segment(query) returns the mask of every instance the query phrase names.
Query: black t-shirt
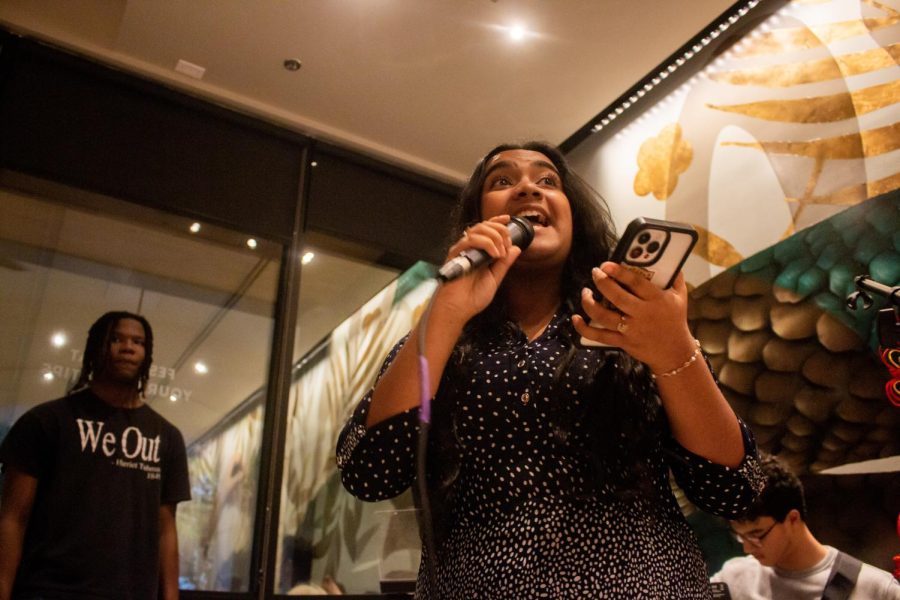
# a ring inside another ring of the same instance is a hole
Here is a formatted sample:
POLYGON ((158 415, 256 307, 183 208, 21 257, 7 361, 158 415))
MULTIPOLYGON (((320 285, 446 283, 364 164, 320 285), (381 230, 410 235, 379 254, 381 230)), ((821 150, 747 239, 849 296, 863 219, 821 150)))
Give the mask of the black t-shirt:
POLYGON ((173 504, 190 498, 185 447, 181 432, 147 405, 128 410, 107 405, 88 389, 33 407, 14 424, 0 447, 0 461, 38 478, 37 491, 24 542, 22 558, 16 578, 14 595, 34 595, 67 599, 102 598, 155 600, 157 596, 159 563, 159 509, 162 504, 173 504))

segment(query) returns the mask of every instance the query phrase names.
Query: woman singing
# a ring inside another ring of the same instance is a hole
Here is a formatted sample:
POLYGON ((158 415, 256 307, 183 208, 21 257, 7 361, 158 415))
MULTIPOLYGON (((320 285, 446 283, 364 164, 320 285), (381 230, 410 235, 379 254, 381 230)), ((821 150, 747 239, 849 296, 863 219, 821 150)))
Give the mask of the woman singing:
MULTIPOLYGON (((607 261, 616 239, 605 203, 568 168, 560 152, 545 143, 499 146, 481 160, 462 193, 449 258, 471 248, 484 250, 495 260, 488 266, 437 288, 428 318, 424 354, 428 359, 434 412, 428 450, 427 486, 434 511, 435 556, 424 551, 416 597, 450 599, 502 598, 710 598, 707 572, 698 545, 672 493, 669 472, 698 507, 726 518, 738 515, 754 500, 762 481, 752 436, 724 399, 687 323, 687 290, 680 274, 672 288, 662 291, 635 273, 607 261), (511 243, 507 225, 512 215, 530 220, 535 230, 533 241, 524 252, 511 243), (612 350, 581 346, 582 336, 616 347, 612 350), (589 288, 591 283, 617 310, 601 305, 589 288)), ((337 453, 343 484, 356 497, 377 502, 403 493, 414 482, 419 395, 415 330, 392 350, 373 389, 361 401, 339 438, 337 453)))

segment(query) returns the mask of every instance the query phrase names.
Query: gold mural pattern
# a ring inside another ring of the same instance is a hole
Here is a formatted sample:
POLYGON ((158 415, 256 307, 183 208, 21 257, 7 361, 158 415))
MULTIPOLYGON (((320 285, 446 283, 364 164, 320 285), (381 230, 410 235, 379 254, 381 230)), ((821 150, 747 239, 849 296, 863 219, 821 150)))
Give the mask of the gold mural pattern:
POLYGON ((900 61, 900 44, 893 44, 884 48, 877 48, 847 55, 793 63, 735 70, 711 74, 709 78, 723 83, 745 86, 749 85, 780 88, 812 83, 869 73, 894 66, 900 61))
POLYGON ((760 142, 724 142, 723 145, 745 147, 759 149, 771 154, 787 154, 795 156, 804 156, 819 159, 857 159, 880 155, 900 148, 900 121, 888 126, 846 135, 800 142, 780 142, 776 141, 760 142))
POLYGON ((900 96, 900 79, 891 82, 851 92, 819 97, 784 100, 767 100, 743 104, 729 105, 706 105, 711 109, 736 113, 760 119, 793 123, 829 123, 852 118, 895 104, 900 96))
POLYGON ((867 18, 820 25, 808 28, 793 28, 777 29, 763 34, 752 44, 739 52, 739 56, 747 56, 781 54, 793 50, 814 48, 865 35, 897 25, 900 21, 900 13, 889 6, 873 0, 863 0, 863 3, 873 7, 885 13, 884 17, 867 18))
MULTIPOLYGON (((751 147, 762 150, 768 155, 804 156, 815 159, 803 192, 799 197, 786 196, 785 201, 795 206, 792 215, 794 226, 785 235, 792 233, 805 207, 812 204, 836 206, 849 206, 896 188, 896 177, 892 176, 874 181, 856 182, 825 194, 814 193, 827 160, 863 159, 884 154, 900 148, 900 121, 889 125, 828 138, 799 141, 768 140, 750 144, 739 142, 724 142, 723 145, 751 147)), ((900 93, 900 79, 844 93, 809 98, 785 100, 770 100, 726 106, 709 104, 711 109, 732 112, 759 119, 792 123, 828 123, 851 119, 897 104, 900 93)), ((773 82, 767 87, 776 87, 792 81, 799 83, 813 83, 834 79, 836 72, 844 77, 872 72, 897 65, 898 43, 885 47, 812 62, 793 64, 787 72, 782 65, 756 69, 752 78, 746 78, 740 71, 723 74, 724 79, 736 85, 758 85, 768 77, 773 82), (788 71, 794 79, 785 76, 788 71)), ((871 31, 900 23, 900 13, 880 3, 871 1, 867 3, 888 13, 885 18, 850 21, 800 30, 796 28, 773 32, 749 47, 759 46, 767 50, 783 52, 811 46, 809 35, 814 35, 822 44, 867 34, 871 31), (782 46, 772 45, 779 39, 782 46)))
POLYGON ((720 237, 714 233, 698 225, 693 225, 699 235, 693 253, 703 257, 709 262, 714 265, 726 268, 730 267, 742 261, 744 257, 726 240, 720 237))
POLYGON ((683 138, 680 124, 674 123, 663 128, 657 137, 646 140, 641 146, 638 156, 639 169, 634 181, 634 190, 637 195, 644 196, 652 192, 656 200, 664 200, 669 197, 676 187, 679 175, 687 170, 691 163, 693 156, 691 145, 683 138))
POLYGON ((900 188, 900 172, 881 179, 853 185, 847 186, 829 194, 817 196, 811 195, 797 198, 791 197, 785 198, 789 202, 794 202, 802 205, 813 204, 839 206, 851 206, 862 202, 869 198, 900 188))
MULTIPOLYGON (((810 205, 849 206, 900 187, 900 170, 891 175, 869 180, 864 163, 834 163, 829 161, 863 161, 900 149, 900 120, 889 124, 817 139, 795 139, 809 130, 785 129, 784 139, 762 139, 752 142, 723 140, 721 146, 742 147, 762 151, 773 164, 784 189, 792 221, 782 237, 793 235, 805 207, 810 205), (813 159, 806 173, 794 167, 775 168, 779 157, 813 159), (818 189, 827 165, 830 173, 830 189, 818 189)), ((900 98, 900 78, 855 89, 802 98, 764 98, 750 102, 704 103, 707 109, 764 122, 797 125, 839 123, 895 106, 900 98)), ((839 80, 897 67, 900 56, 900 43, 895 39, 882 47, 857 49, 844 54, 806 60, 731 69, 710 74, 710 80, 726 85, 774 89, 839 80)), ((746 37, 743 44, 732 51, 736 60, 762 56, 797 56, 799 52, 818 48, 827 50, 830 44, 865 37, 872 40, 872 34, 900 24, 900 12, 876 0, 861 0, 861 3, 880 11, 883 15, 808 26, 786 25, 780 28, 746 37)), ((658 199, 667 199, 674 191, 681 171, 670 167, 675 164, 674 138, 665 148, 665 136, 661 134, 642 145, 637 158, 640 169, 634 183, 634 191, 642 197, 652 190, 658 199)), ((695 224, 702 237, 693 252, 714 265, 727 266, 738 263, 740 255, 728 241, 695 224)), ((815 3, 821 5, 832 4, 825 0, 815 3)))

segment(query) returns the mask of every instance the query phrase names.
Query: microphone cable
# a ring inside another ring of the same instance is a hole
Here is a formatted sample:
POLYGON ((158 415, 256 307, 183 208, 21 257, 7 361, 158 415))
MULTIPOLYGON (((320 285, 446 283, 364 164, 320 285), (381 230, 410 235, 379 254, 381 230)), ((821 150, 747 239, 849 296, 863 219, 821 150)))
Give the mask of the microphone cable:
POLYGON ((416 463, 416 477, 420 508, 420 535, 430 558, 426 566, 427 575, 432 592, 432 597, 439 599, 435 562, 437 558, 430 501, 427 486, 427 450, 431 420, 431 401, 429 367, 427 358, 425 354, 427 325, 435 298, 442 282, 438 279, 438 286, 432 294, 420 319, 417 335, 417 349, 420 392, 419 427, 417 442, 416 463))
MULTIPOLYGON (((437 278, 438 286, 432 294, 418 323, 417 340, 418 367, 420 391, 419 427, 416 460, 416 477, 420 508, 420 535, 430 558, 426 569, 429 582, 434 598, 439 598, 435 564, 437 558, 431 509, 427 486, 427 451, 431 419, 431 401, 429 367, 425 353, 427 325, 435 298, 443 283, 467 274, 473 269, 493 261, 484 250, 471 249, 462 253, 459 257, 452 259, 439 269, 437 278)), ((507 225, 513 243, 524 251, 534 239, 534 227, 528 219, 512 215, 507 225)))

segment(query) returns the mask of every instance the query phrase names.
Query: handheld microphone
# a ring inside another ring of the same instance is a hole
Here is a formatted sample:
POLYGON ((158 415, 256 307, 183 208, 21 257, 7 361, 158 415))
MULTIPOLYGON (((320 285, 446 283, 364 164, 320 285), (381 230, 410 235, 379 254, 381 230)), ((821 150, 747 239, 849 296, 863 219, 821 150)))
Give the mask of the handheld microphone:
MULTIPOLYGON (((451 281, 463 276, 480 267, 492 263, 494 259, 484 250, 472 248, 464 251, 458 256, 450 260, 439 269, 438 279, 444 282, 451 281)), ((513 244, 525 250, 530 244, 534 237, 534 227, 527 219, 513 216, 507 226, 513 244)))

